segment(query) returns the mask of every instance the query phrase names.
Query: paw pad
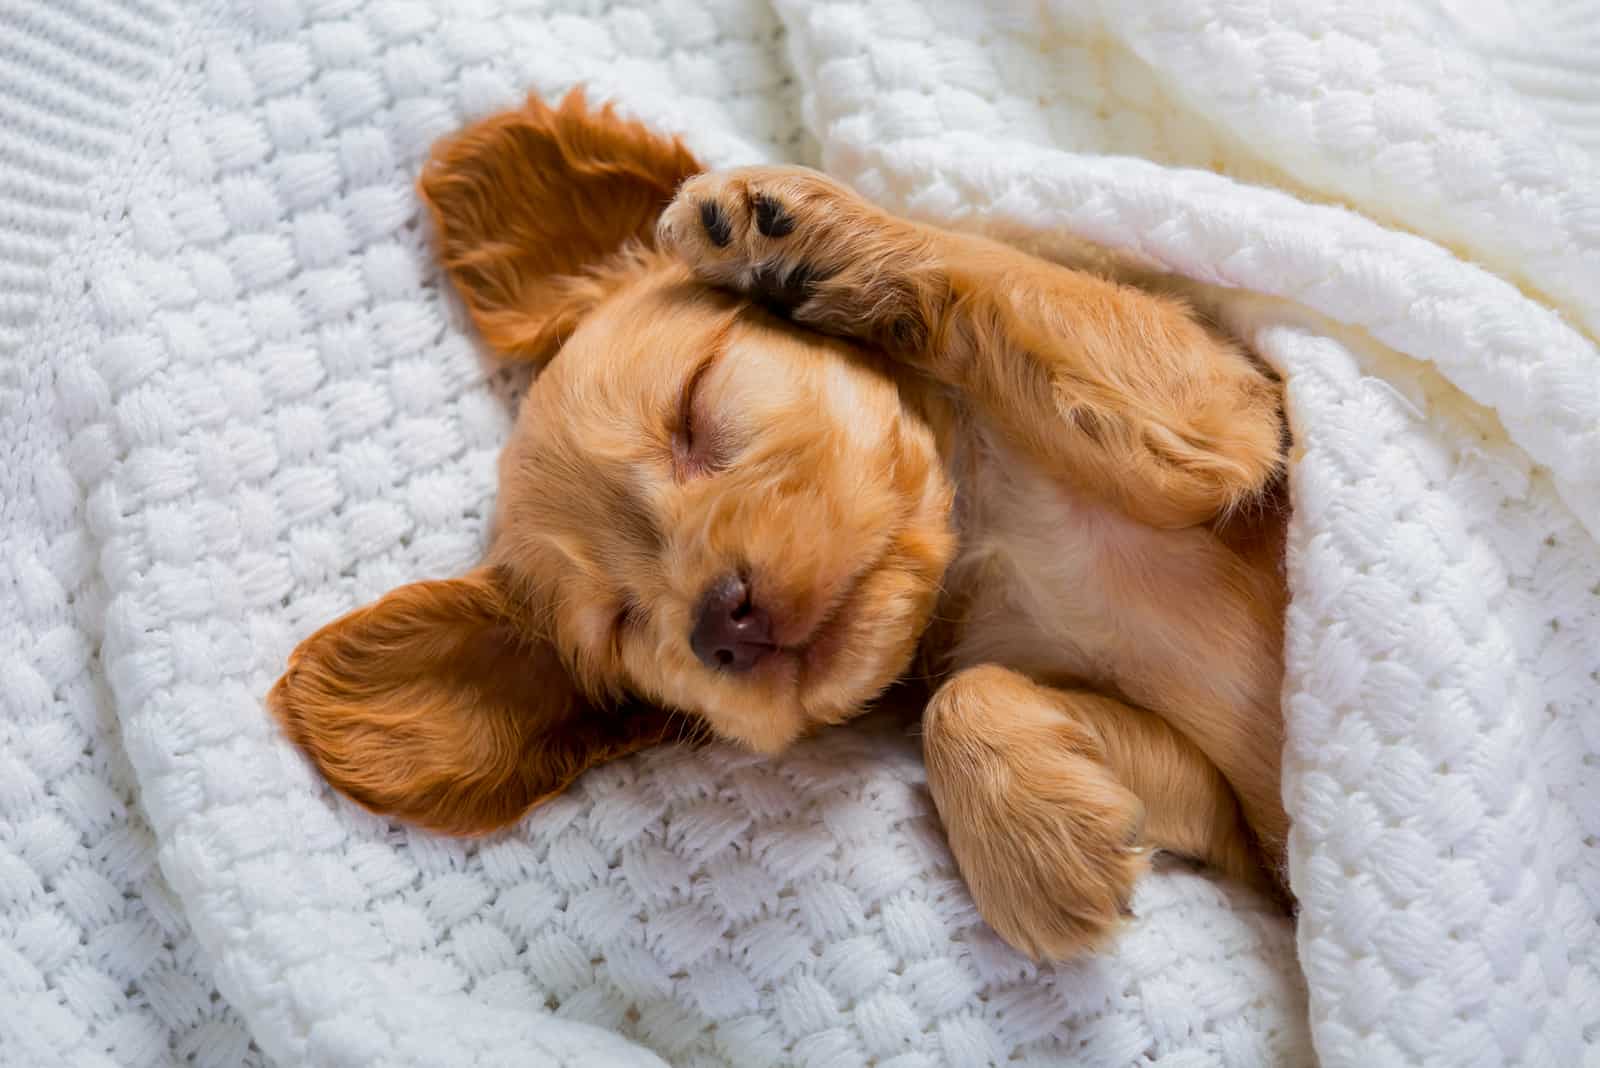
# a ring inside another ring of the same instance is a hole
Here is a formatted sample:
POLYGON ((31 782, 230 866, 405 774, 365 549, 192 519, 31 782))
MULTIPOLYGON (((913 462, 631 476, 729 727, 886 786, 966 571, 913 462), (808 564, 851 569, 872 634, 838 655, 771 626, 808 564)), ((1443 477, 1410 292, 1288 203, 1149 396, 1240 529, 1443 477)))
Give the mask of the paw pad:
POLYGON ((702 200, 699 205, 699 215, 701 223, 711 241, 720 248, 729 246, 732 236, 732 230, 730 222, 717 203, 713 200, 702 200))
POLYGON ((768 266, 757 269, 750 278, 749 295, 770 311, 785 316, 812 297, 818 284, 826 280, 827 273, 818 271, 806 264, 798 263, 785 272, 781 267, 768 266))
POLYGON ((757 229, 763 235, 770 238, 783 238, 794 230, 795 220, 778 200, 763 194, 756 194, 752 199, 757 229))

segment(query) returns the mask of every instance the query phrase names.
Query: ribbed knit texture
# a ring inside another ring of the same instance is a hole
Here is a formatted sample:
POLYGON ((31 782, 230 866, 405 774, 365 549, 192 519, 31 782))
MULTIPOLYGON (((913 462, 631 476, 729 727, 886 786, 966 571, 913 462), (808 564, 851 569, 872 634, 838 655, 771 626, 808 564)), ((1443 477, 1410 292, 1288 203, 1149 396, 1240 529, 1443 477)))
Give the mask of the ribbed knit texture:
POLYGON ((1600 14, 1592 0, 1436 0, 1474 50, 1483 56, 1495 75, 1517 90, 1544 118, 1571 140, 1600 158, 1600 14))
POLYGON ((1024 7, 888 0, 671 0, 221 0, 194 7, 0 0, 1 195, 0 524, 0 1065, 256 1065, 266 1052, 285 1065, 952 1065, 1294 1065, 1457 1066, 1594 1064, 1600 1028, 1600 708, 1600 382, 1597 187, 1584 85, 1568 52, 1593 23, 1571 2, 1457 12, 1450 32, 1435 9, 1352 0, 1063 0, 1024 7), (1287 374, 1295 439, 1286 705, 1297 932, 1237 888, 1169 867, 1142 886, 1128 933, 1102 956, 1036 968, 1002 946, 976 917, 943 845, 912 738, 857 724, 766 762, 724 747, 656 752, 598 770, 508 835, 462 844, 393 828, 332 797, 272 726, 259 701, 298 636, 400 581, 464 569, 480 550, 515 381, 486 372, 434 270, 411 187, 427 143, 473 116, 581 81, 690 141, 711 162, 819 161, 892 209, 1062 252, 1083 236, 1206 284, 1222 316, 1287 374))
POLYGON ((0 0, 0 209, 0 356, 14 350, 48 286, 48 265, 58 256, 69 233, 83 223, 87 182, 127 138, 141 92, 148 92, 171 42, 172 5, 161 0, 0 0))
POLYGON ((107 594, 84 529, 81 492, 60 461, 74 446, 60 407, 59 369, 84 342, 73 318, 82 306, 59 286, 63 265, 107 238, 96 232, 96 200, 116 189, 108 177, 135 148, 175 56, 176 6, 155 0, 0 0, 0 680, 0 1065, 79 1068, 190 1064, 229 1068, 262 1064, 242 1021, 219 995, 181 907, 156 866, 155 839, 137 804, 137 789, 97 658, 107 594), (54 286, 56 321, 38 322, 54 286), (24 337, 44 359, 18 358, 24 337))

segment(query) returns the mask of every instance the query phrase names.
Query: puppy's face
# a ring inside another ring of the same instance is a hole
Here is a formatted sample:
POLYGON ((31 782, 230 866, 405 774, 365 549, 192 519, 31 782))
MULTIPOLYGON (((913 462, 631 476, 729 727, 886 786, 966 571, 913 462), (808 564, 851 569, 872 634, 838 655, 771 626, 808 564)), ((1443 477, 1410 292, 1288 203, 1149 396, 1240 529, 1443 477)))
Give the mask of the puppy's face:
POLYGON ((952 547, 951 498, 928 427, 908 408, 882 360, 786 324, 700 283, 653 245, 657 219, 682 182, 701 168, 684 146, 571 95, 555 110, 537 101, 479 122, 436 148, 419 185, 436 230, 436 254, 487 346, 502 358, 543 364, 503 457, 494 537, 484 565, 459 578, 412 583, 327 625, 300 644, 268 698, 281 723, 332 784, 367 807, 436 829, 472 834, 504 825, 593 765, 673 736, 672 709, 697 714, 721 736, 773 752, 814 726, 848 718, 905 668, 929 615, 952 547))
POLYGON ((763 751, 776 751, 810 728, 849 717, 904 670, 928 618, 952 547, 951 494, 928 426, 903 403, 899 388, 867 352, 800 330, 706 287, 664 258, 647 258, 648 265, 585 316, 531 389, 502 463, 493 561, 548 608, 548 635, 584 690, 596 698, 626 692, 703 717, 717 733, 763 751))

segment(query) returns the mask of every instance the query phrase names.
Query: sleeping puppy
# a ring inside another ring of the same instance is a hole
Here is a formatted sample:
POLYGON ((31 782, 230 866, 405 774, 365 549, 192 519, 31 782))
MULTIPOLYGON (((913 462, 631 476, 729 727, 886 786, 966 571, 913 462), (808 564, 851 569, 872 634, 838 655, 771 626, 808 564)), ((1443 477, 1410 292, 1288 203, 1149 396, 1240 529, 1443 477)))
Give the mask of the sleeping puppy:
POLYGON ((1037 958, 1063 958, 1097 944, 1116 928, 1153 849, 1184 855, 1268 888, 1280 885, 1287 821, 1280 801, 1283 425, 1279 384, 1178 300, 1043 261, 996 243, 892 218, 821 174, 786 166, 706 173, 682 145, 572 95, 554 110, 538 102, 480 122, 437 147, 420 180, 444 267, 488 346, 503 358, 541 366, 501 460, 498 510, 485 560, 465 577, 408 585, 318 631, 296 649, 270 700, 287 731, 335 786, 369 808, 449 833, 479 833, 507 824, 594 764, 675 736, 684 715, 765 754, 859 713, 901 676, 931 679, 922 727, 930 789, 980 913, 1009 943, 1037 958))

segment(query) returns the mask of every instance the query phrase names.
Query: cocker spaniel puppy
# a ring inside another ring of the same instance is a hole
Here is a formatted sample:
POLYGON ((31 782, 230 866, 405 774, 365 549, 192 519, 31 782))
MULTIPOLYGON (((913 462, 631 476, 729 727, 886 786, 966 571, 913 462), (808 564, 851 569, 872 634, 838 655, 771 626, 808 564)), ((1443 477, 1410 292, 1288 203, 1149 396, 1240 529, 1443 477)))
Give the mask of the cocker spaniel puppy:
POLYGON ((445 271, 495 354, 541 366, 503 455, 493 537, 481 565, 461 578, 410 584, 316 632, 297 649, 270 702, 290 734, 334 785, 367 807, 446 832, 478 833, 507 824, 594 764, 669 738, 671 712, 696 717, 718 735, 771 754, 817 728, 851 719, 903 675, 932 680, 922 723, 930 786, 957 861, 985 918, 1008 942, 1037 957, 1067 957, 1114 931, 1154 848, 1198 859, 1236 877, 1280 889, 1287 823, 1280 799, 1283 419, 1278 381, 1177 299, 1032 257, 1007 246, 894 218, 819 173, 787 166, 707 173, 681 144, 571 95, 554 110, 539 102, 481 121, 437 147, 420 180, 445 271))

